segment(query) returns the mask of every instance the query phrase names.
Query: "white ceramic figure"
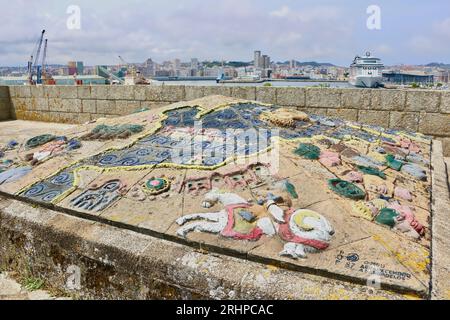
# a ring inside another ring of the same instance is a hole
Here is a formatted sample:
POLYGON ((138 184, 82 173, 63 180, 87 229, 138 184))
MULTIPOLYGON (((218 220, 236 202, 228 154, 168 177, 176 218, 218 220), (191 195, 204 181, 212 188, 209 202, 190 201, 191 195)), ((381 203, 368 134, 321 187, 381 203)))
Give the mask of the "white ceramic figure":
POLYGON ((275 219, 277 232, 281 239, 287 242, 284 247, 284 250, 279 254, 283 256, 288 256, 295 259, 300 258, 306 258, 308 253, 316 253, 327 248, 335 232, 331 225, 325 217, 311 210, 290 210, 286 212, 273 201, 268 201, 267 206, 268 210, 275 219))
POLYGON ((226 237, 245 240, 258 240, 264 234, 271 236, 275 234, 275 229, 269 217, 258 218, 253 215, 252 208, 253 206, 247 201, 238 195, 233 193, 222 192, 218 189, 214 189, 206 194, 202 206, 205 208, 210 208, 220 202, 225 208, 218 212, 202 213, 192 214, 181 217, 176 222, 182 227, 178 229, 177 234, 182 237, 186 237, 189 232, 205 232, 218 234, 219 233, 226 237), (236 212, 248 212, 251 217, 255 219, 254 227, 245 234, 233 230, 235 215, 236 212), (197 221, 189 224, 185 224, 191 221, 197 221))
POLYGON ((222 192, 216 189, 207 194, 202 204, 204 208, 210 208, 219 202, 226 208, 218 212, 200 213, 184 216, 175 221, 182 227, 178 229, 177 234, 182 237, 186 237, 189 232, 206 232, 220 234, 226 237, 241 240, 257 241, 264 235, 272 236, 278 233, 281 239, 287 242, 280 255, 287 256, 294 258, 306 258, 308 253, 315 253, 328 247, 334 233, 333 228, 326 218, 312 210, 284 210, 272 199, 266 200, 265 207, 252 205, 237 194, 222 192), (240 216, 247 219, 248 223, 252 223, 253 227, 248 228, 246 232, 242 232, 242 228, 236 228, 237 218, 241 220, 240 216), (261 210, 269 214, 267 215, 261 214, 261 210))

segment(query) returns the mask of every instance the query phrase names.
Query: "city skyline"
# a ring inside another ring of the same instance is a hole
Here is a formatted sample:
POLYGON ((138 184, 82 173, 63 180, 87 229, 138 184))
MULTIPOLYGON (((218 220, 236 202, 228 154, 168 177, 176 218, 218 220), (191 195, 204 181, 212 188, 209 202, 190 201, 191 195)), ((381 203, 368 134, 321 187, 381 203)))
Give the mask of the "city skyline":
POLYGON ((41 29, 46 28, 49 41, 48 64, 63 64, 72 60, 82 60, 88 65, 104 64, 111 65, 120 63, 117 56, 121 55, 129 62, 142 62, 150 57, 156 61, 180 60, 187 61, 196 56, 199 60, 252 61, 254 50, 260 50, 268 54, 275 61, 287 61, 291 60, 327 62, 340 66, 349 66, 355 54, 362 54, 368 50, 383 59, 386 65, 408 64, 417 65, 435 62, 449 63, 450 46, 446 45, 450 40, 450 4, 437 0, 421 3, 410 3, 406 6, 398 2, 376 1, 381 10, 381 30, 369 30, 365 24, 369 16, 366 11, 372 1, 302 1, 278 1, 230 0, 215 4, 214 7, 205 6, 204 1, 194 0, 180 2, 155 0, 150 3, 136 0, 126 2, 112 1, 43 1, 32 3, 23 0, 12 2, 2 1, 5 24, 0 31, 0 66, 24 66, 32 51, 41 29), (66 25, 69 15, 66 10, 71 4, 80 7, 81 30, 69 30, 66 25))

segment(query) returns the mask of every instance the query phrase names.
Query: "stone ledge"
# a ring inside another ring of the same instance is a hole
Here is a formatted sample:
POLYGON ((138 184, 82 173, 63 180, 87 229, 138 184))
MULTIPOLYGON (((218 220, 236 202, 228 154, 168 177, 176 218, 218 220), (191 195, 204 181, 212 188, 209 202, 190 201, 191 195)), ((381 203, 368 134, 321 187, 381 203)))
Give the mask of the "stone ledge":
POLYGON ((82 299, 241 299, 249 300, 264 299, 405 299, 410 297, 367 287, 287 270, 237 258, 195 250, 183 245, 103 224, 82 219, 42 208, 38 208, 10 199, 0 198, 0 266, 22 272, 21 268, 29 268, 35 274, 46 279, 48 283, 57 289, 66 291, 67 269, 74 266, 81 271, 81 289, 70 293, 75 297, 82 299))
POLYGON ((432 251, 432 272, 431 295, 433 300, 450 299, 450 245, 450 240, 449 236, 450 232, 450 204, 447 173, 446 166, 442 152, 442 143, 434 140, 432 154, 432 164, 433 168, 432 173, 432 232, 433 236, 432 251))
POLYGON ((306 88, 306 102, 305 106, 310 108, 311 107, 319 107, 334 108, 336 109, 341 108, 341 104, 342 90, 338 89, 320 88, 306 88))
POLYGON ((406 111, 413 111, 418 112, 422 111, 431 112, 439 112, 439 107, 441 100, 441 91, 430 91, 412 90, 408 90, 406 97, 406 103, 405 107, 406 111))

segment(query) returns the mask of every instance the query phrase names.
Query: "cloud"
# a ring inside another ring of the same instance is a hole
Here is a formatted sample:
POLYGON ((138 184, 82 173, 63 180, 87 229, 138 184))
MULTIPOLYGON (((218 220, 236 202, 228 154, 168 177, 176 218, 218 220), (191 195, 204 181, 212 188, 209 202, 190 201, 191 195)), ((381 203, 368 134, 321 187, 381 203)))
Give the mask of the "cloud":
POLYGON ((408 41, 408 47, 414 52, 412 53, 417 53, 430 56, 429 61, 448 61, 448 55, 450 55, 450 47, 448 44, 450 41, 450 17, 442 20, 435 22, 431 24, 431 31, 426 34, 422 32, 415 35, 408 41))
POLYGON ((280 18, 286 17, 290 15, 291 13, 291 11, 289 7, 287 6, 282 6, 280 9, 270 12, 270 16, 280 18))
POLYGON ((434 24, 434 28, 433 28, 435 33, 444 37, 448 39, 449 42, 450 40, 450 17, 446 19, 445 19, 434 24))
POLYGON ((300 8, 297 10, 293 10, 286 6, 282 6, 280 9, 270 12, 270 16, 277 18, 283 18, 287 19, 296 20, 299 22, 308 23, 315 22, 328 21, 337 19, 341 17, 341 11, 338 7, 334 6, 316 5, 318 6, 300 8))
MULTIPOLYGON (((421 7, 429 4, 408 6, 407 10, 413 10, 418 15, 422 15, 420 22, 429 28, 417 27, 417 19, 397 19, 392 28, 384 27, 382 32, 368 34, 365 27, 366 5, 355 5, 353 1, 311 0, 296 1, 292 0, 269 1, 265 0, 227 0, 223 1, 187 0, 180 1, 170 0, 97 0, 58 1, 50 0, 31 1, 27 0, 0 0, 2 8, 2 27, 0 31, 0 65, 25 65, 42 28, 47 28, 49 42, 48 63, 65 63, 69 60, 82 60, 87 64, 119 64, 118 54, 130 62, 141 62, 150 57, 158 62, 179 58, 186 61, 193 57, 201 59, 252 60, 254 50, 259 49, 271 56, 273 60, 319 60, 348 65, 353 56, 367 47, 379 48, 378 52, 392 59, 406 58, 426 62, 436 55, 442 56, 450 50, 447 44, 450 37, 450 17, 423 16, 421 7), (81 8, 81 30, 67 30, 67 7, 76 2, 81 8), (394 57, 397 52, 409 52, 404 57, 394 57)), ((403 5, 386 5, 387 0, 379 0, 379 4, 389 17, 402 16, 405 9, 403 5)), ((441 11, 445 13, 445 4, 441 11)))
POLYGON ((392 47, 386 44, 381 44, 377 46, 375 50, 376 50, 377 54, 384 55, 391 54, 393 51, 392 47))

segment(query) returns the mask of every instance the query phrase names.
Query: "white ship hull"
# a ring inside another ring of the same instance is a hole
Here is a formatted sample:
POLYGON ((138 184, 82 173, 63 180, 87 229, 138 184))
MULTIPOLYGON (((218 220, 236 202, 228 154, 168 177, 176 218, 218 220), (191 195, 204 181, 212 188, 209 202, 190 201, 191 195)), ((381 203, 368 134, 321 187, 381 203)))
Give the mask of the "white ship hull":
POLYGON ((354 87, 369 88, 376 88, 381 86, 383 78, 382 77, 364 76, 357 76, 349 80, 351 85, 356 86, 354 87))

